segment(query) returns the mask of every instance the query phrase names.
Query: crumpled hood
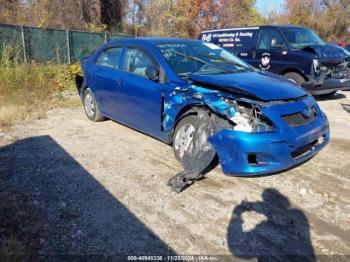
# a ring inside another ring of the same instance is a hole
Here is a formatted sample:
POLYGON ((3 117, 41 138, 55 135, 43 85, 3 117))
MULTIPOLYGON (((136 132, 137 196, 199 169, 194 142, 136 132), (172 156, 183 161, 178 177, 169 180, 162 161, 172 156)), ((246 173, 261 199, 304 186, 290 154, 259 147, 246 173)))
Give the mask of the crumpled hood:
POLYGON ((324 45, 314 45, 303 48, 304 51, 314 51, 316 55, 315 58, 319 59, 322 62, 331 62, 335 63, 338 62, 342 62, 347 56, 347 55, 342 48, 334 44, 331 44, 327 43, 324 45))
POLYGON ((199 84, 208 85, 224 89, 229 92, 236 92, 246 94, 257 98, 266 101, 288 99, 292 99, 304 96, 307 94, 304 90, 293 83, 279 76, 268 73, 259 71, 255 72, 248 72, 228 74, 206 75, 190 75, 189 79, 199 84))

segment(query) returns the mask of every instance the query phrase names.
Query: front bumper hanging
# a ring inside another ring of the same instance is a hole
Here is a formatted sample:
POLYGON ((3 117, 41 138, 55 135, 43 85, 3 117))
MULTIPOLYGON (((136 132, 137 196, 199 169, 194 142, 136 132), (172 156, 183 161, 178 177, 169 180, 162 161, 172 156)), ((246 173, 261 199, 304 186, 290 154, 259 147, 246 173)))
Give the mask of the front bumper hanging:
POLYGON ((345 67, 340 65, 341 68, 335 68, 332 70, 329 69, 320 71, 317 77, 310 81, 303 83, 302 86, 312 95, 323 95, 333 93, 339 91, 346 90, 350 90, 350 68, 345 67))

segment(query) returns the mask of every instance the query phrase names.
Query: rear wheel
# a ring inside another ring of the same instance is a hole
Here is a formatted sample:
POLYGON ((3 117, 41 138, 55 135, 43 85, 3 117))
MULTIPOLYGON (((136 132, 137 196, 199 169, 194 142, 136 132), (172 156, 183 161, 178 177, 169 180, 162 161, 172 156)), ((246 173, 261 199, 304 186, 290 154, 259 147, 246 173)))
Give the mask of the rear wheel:
POLYGON ((99 109, 98 105, 94 96, 90 88, 86 88, 84 91, 83 96, 83 103, 85 112, 88 118, 92 121, 97 122, 101 121, 105 119, 101 113, 99 109))
POLYGON ((300 74, 294 72, 290 72, 283 75, 283 76, 287 79, 298 85, 304 84, 305 80, 300 74))

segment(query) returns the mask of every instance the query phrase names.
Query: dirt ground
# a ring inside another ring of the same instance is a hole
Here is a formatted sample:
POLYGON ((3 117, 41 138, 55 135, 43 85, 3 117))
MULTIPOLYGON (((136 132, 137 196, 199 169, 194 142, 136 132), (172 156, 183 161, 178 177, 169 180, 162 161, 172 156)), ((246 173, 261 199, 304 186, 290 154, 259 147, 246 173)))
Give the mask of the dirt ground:
POLYGON ((0 220, 0 239, 4 240, 10 226, 17 227, 13 232, 21 232, 23 250, 45 255, 120 254, 146 255, 153 254, 206 255, 231 255, 245 259, 260 258, 265 255, 298 254, 309 254, 312 261, 314 255, 350 255, 350 114, 343 110, 340 103, 350 103, 350 92, 341 92, 329 100, 319 101, 320 106, 327 114, 331 128, 331 142, 318 156, 300 166, 281 174, 251 178, 224 177, 219 166, 207 174, 207 178, 196 183, 180 194, 173 193, 166 184, 169 179, 182 169, 175 160, 171 147, 150 137, 112 121, 96 123, 88 121, 82 109, 56 109, 49 112, 47 119, 24 122, 14 127, 11 132, 0 134, 0 191, 3 210, 12 210, 13 201, 4 201, 11 196, 9 192, 17 192, 20 196, 22 208, 15 216, 26 217, 29 211, 32 220, 7 218, 6 223, 0 220), (25 227, 30 227, 33 232, 25 231, 25 227))

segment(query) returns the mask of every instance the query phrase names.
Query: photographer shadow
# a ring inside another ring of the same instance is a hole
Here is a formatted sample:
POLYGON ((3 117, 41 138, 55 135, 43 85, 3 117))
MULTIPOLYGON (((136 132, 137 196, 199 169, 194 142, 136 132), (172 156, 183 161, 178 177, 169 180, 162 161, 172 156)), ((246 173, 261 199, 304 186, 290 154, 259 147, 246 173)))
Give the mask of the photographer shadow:
POLYGON ((262 196, 264 201, 258 202, 250 202, 242 201, 242 203, 234 208, 228 230, 227 237, 229 249, 233 255, 242 259, 250 259, 257 258, 258 261, 294 261, 298 260, 307 261, 316 261, 313 247, 311 243, 308 219, 302 211, 291 207, 288 198, 275 189, 264 189, 262 196), (254 229, 246 231, 242 215, 246 212, 252 212, 252 211, 266 217, 263 222, 256 225, 254 229))

